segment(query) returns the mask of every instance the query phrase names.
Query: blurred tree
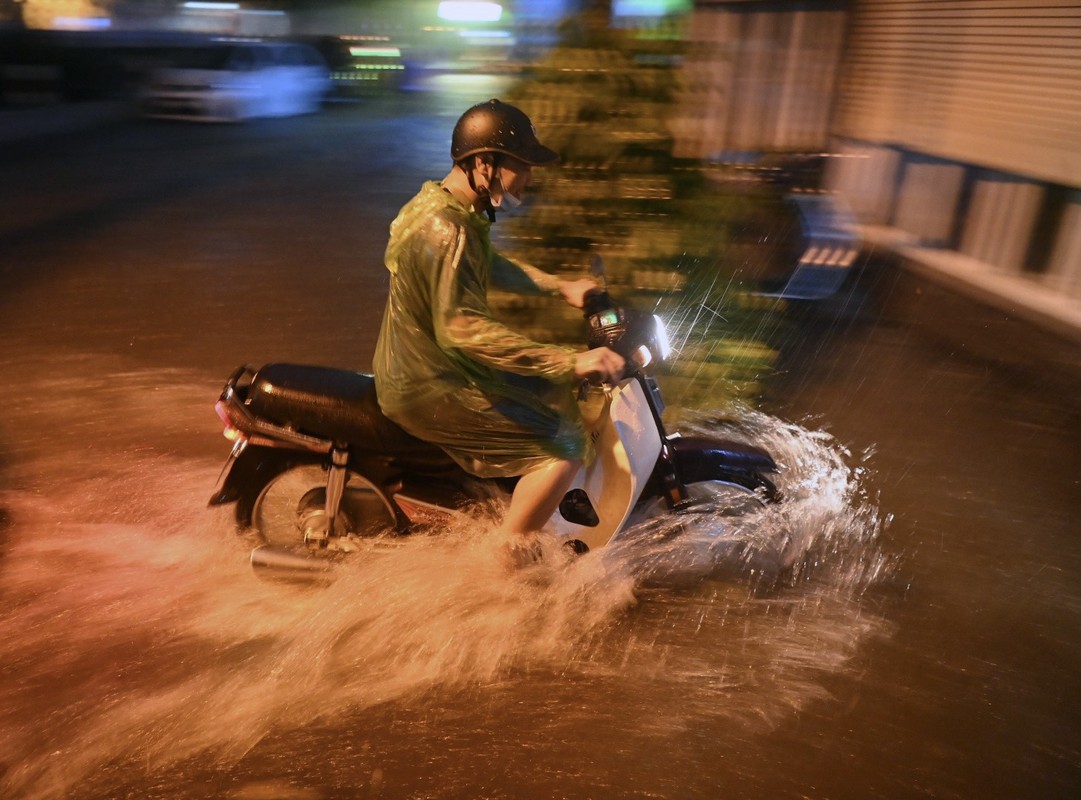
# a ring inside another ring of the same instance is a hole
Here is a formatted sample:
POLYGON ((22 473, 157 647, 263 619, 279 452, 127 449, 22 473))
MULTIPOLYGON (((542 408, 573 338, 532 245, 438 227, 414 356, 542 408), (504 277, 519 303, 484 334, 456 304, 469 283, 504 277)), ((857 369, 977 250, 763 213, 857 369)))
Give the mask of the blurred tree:
MULTIPOLYGON (((682 17, 665 18, 647 27, 616 29, 610 25, 611 2, 591 0, 583 13, 562 23, 560 45, 528 71, 509 98, 529 111, 544 141, 562 154, 560 167, 536 172, 530 214, 501 222, 496 233, 505 245, 550 272, 583 275, 596 255, 603 259, 609 284, 620 298, 657 305, 673 328, 680 352, 667 376, 667 390, 675 405, 695 407, 722 397, 756 398, 776 356, 768 338, 779 322, 775 304, 750 296, 760 272, 756 251, 745 246, 752 233, 778 225, 776 199, 762 184, 742 182, 739 191, 727 190, 722 169, 673 155, 673 138, 665 122, 679 95, 679 67, 683 54, 682 17)), ((574 312, 558 311, 544 302, 532 304, 537 335, 580 341, 580 321, 574 312)), ((519 298, 496 296, 495 302, 514 307, 519 317, 529 304, 519 298)))

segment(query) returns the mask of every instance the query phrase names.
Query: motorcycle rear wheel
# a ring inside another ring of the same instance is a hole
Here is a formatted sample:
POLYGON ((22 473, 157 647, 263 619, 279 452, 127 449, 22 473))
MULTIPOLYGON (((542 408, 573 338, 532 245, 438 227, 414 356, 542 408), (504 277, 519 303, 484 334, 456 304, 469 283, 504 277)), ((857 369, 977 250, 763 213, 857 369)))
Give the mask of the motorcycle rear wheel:
POLYGON ((278 475, 265 485, 251 506, 251 524, 268 545, 291 550, 346 550, 351 539, 374 537, 394 532, 398 529, 394 508, 386 494, 363 476, 353 472, 348 473, 335 532, 329 531, 325 508, 327 473, 320 465, 309 464, 292 468, 278 475))

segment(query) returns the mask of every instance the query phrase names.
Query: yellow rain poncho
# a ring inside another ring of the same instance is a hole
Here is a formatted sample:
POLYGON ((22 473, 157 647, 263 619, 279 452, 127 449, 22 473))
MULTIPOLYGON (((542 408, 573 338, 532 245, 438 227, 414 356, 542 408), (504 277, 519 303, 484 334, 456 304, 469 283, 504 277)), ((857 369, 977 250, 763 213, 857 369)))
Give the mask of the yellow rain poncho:
POLYGON ((415 436, 438 445, 468 471, 482 477, 503 477, 523 474, 554 459, 582 459, 587 451, 584 426, 572 393, 574 350, 534 342, 492 318, 486 298, 489 282, 501 289, 533 294, 558 294, 558 280, 534 268, 518 264, 495 252, 490 244, 490 222, 443 190, 437 181, 427 182, 392 223, 384 262, 393 276, 373 364, 379 403, 385 414, 415 436))

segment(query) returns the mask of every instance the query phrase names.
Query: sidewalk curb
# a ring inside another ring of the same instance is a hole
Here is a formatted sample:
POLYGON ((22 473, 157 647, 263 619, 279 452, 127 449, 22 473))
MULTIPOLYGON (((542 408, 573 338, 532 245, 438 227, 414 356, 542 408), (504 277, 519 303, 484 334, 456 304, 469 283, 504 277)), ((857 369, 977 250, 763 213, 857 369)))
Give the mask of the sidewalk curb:
POLYGON ((1010 274, 959 253, 915 245, 909 236, 895 229, 878 226, 862 226, 860 231, 865 247, 883 249, 894 253, 901 258, 905 269, 935 283, 956 294, 1038 327, 1076 346, 1081 344, 1081 298, 1064 293, 1042 284, 1038 280, 1018 274, 1010 274))

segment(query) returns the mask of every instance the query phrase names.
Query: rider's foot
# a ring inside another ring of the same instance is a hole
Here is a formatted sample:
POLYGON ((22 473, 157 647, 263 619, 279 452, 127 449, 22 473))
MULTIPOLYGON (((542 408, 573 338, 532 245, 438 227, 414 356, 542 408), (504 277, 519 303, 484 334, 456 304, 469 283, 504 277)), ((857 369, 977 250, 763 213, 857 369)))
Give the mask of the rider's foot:
POLYGON ((541 564, 544 556, 542 543, 538 535, 515 535, 511 540, 504 544, 501 550, 501 559, 508 571, 515 572, 541 564))

